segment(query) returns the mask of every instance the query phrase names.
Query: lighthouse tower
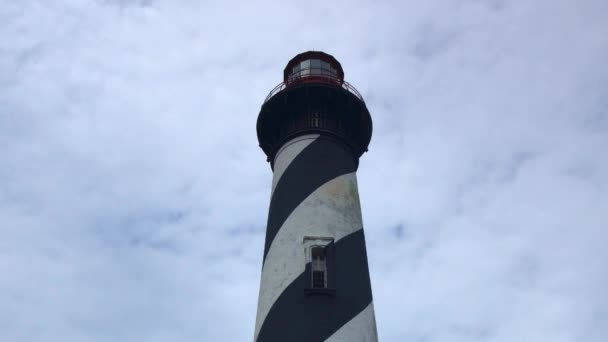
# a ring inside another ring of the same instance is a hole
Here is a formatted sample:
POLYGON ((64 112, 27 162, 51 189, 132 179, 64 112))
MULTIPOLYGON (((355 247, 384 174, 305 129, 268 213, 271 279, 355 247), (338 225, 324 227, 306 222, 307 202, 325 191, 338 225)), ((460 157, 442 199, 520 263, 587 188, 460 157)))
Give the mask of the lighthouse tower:
POLYGON ((372 133, 372 120, 361 95, 345 80, 341 64, 332 56, 316 50, 296 55, 285 67, 283 82, 270 92, 261 109, 257 123, 257 133, 260 146, 267 156, 273 171, 272 192, 267 227, 254 342, 339 342, 377 341, 377 335, 356 174, 360 157, 367 149, 372 133))

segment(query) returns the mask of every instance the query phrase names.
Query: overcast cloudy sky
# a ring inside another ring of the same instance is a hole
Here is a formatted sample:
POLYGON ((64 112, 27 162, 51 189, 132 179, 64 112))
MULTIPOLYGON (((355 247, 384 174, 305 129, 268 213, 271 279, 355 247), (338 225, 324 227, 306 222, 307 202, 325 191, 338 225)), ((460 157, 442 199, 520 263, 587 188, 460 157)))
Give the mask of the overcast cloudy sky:
POLYGON ((274 1, 116 0, 0 0, 0 341, 99 342, 252 341, 272 172, 256 142, 255 121, 264 96, 280 81, 285 63, 298 52, 314 49, 328 52, 342 62, 347 78, 363 94, 375 122, 369 153, 363 155, 358 173, 380 341, 387 342, 416 341, 601 342, 608 341, 608 2, 603 0, 274 1))

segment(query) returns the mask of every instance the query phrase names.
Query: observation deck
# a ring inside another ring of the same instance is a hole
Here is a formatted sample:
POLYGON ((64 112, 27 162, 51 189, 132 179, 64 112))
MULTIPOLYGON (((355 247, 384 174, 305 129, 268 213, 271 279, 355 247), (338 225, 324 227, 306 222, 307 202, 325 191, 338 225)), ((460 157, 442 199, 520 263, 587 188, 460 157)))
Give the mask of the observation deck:
POLYGON ((321 83, 335 86, 339 86, 355 95, 359 100, 363 101, 362 95, 358 92, 356 88, 344 80, 344 73, 339 62, 332 56, 318 52, 306 52, 295 57, 289 63, 284 71, 284 81, 280 83, 270 91, 264 102, 265 103, 272 97, 283 90, 291 86, 308 83, 321 83))
POLYGON ((356 88, 344 80, 344 72, 340 63, 331 55, 318 51, 309 51, 298 55, 291 59, 284 70, 282 82, 272 89, 264 101, 257 122, 258 139, 272 166, 277 151, 286 142, 299 135, 314 133, 324 134, 341 140, 352 149, 357 158, 365 152, 371 139, 372 127, 372 120, 363 98, 356 88))

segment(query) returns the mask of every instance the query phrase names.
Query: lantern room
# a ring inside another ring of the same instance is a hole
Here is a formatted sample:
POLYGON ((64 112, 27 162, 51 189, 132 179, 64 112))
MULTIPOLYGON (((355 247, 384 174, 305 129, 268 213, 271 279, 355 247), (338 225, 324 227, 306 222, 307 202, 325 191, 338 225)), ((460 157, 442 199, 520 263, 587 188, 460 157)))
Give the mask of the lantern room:
POLYGON ((258 140, 273 168, 274 158, 280 147, 290 140, 298 136, 308 134, 322 134, 325 138, 338 139, 353 151, 357 160, 366 151, 372 135, 372 120, 361 94, 344 79, 344 72, 340 63, 331 55, 318 51, 309 51, 297 55, 289 61, 284 70, 283 81, 270 91, 263 104, 258 117, 257 126, 258 140))
POLYGON ((284 81, 287 85, 298 83, 315 82, 339 84, 343 83, 344 79, 344 72, 339 62, 332 56, 323 52, 317 51, 309 51, 300 54, 291 59, 284 70, 284 81))

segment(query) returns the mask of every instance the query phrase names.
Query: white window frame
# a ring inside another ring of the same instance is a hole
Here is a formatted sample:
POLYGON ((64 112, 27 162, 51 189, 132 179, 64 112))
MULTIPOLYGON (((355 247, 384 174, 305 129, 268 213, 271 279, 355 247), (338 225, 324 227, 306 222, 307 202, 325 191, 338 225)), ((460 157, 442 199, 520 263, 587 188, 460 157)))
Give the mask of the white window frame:
MULTIPOLYGON (((305 256, 305 267, 309 262, 311 266, 309 283, 309 287, 313 289, 313 280, 312 257, 312 248, 319 247, 324 248, 335 241, 333 237, 307 236, 305 236, 303 240, 305 256)), ((325 273, 324 280, 325 286, 322 288, 315 288, 318 289, 328 289, 328 279, 331 275, 328 274, 330 270, 329 265, 328 255, 326 253, 325 258, 325 273)))

